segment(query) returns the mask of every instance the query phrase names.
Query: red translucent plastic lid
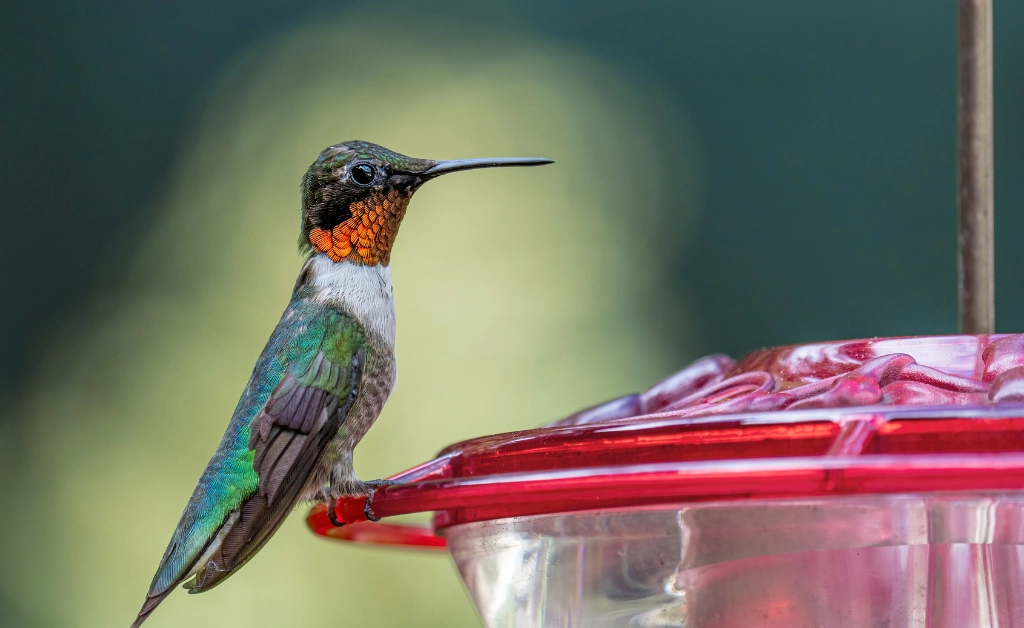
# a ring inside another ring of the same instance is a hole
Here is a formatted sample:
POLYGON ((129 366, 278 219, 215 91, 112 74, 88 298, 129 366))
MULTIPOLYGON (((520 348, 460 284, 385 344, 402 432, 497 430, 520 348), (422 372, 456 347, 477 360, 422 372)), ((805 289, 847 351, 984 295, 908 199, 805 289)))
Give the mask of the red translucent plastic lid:
POLYGON ((306 521, 317 534, 347 541, 429 547, 444 546, 435 532, 451 525, 518 516, 716 500, 939 491, 1024 489, 1024 335, 893 338, 824 343, 763 349, 735 363, 725 355, 703 358, 646 391, 601 404, 540 429, 482 437, 450 446, 433 460, 390 478, 395 484, 377 489, 368 505, 364 497, 342 498, 334 507, 334 518, 347 525, 333 526, 325 506, 314 507, 306 521), (435 512, 434 528, 366 523, 366 506, 379 518, 418 512, 435 512))

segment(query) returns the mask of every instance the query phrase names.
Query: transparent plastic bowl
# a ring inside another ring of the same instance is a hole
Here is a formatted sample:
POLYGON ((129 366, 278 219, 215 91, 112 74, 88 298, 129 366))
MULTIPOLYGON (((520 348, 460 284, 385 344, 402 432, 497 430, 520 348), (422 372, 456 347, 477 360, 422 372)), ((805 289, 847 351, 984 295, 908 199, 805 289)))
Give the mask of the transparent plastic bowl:
POLYGON ((484 437, 449 447, 435 459, 399 475, 371 497, 343 499, 333 506, 334 527, 325 507, 314 508, 307 521, 317 534, 346 541, 448 548, 486 626, 1024 626, 1021 581, 1024 572, 1024 335, 927 337, 865 340, 764 349, 736 363, 722 355, 702 359, 643 393, 610 401, 537 430, 484 437), (436 512, 432 529, 366 522, 366 507, 378 518, 426 510, 436 512))
POLYGON ((1024 626, 1024 607, 1021 603, 1024 568, 1024 494, 1002 492, 908 494, 707 503, 512 518, 453 526, 446 531, 451 554, 487 626, 692 626, 793 628, 807 626, 905 627, 916 626, 1024 626))

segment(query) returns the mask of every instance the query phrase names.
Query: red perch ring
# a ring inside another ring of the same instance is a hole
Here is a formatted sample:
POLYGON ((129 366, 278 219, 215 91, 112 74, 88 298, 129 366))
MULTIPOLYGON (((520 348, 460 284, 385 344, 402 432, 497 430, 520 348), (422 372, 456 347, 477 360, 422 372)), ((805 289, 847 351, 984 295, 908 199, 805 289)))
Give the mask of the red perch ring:
MULTIPOLYGON (((697 361, 643 393, 612 400, 538 429, 477 438, 448 447, 436 459, 389 478, 395 484, 376 490, 370 507, 377 518, 434 510, 436 528, 508 517, 693 501, 926 491, 1024 489, 1024 335, 890 338, 764 348, 736 362, 717 354, 697 361)), ((307 521, 317 535, 363 543, 440 547, 445 543, 426 528, 394 525, 364 527, 364 497, 339 499, 335 516, 347 526, 333 526, 323 505, 312 509, 307 521)))

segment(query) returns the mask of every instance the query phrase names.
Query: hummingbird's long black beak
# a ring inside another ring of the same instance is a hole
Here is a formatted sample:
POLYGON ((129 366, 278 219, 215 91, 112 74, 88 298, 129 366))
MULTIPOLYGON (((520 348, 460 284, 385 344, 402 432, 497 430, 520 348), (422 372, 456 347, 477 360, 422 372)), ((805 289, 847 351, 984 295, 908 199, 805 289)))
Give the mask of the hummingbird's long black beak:
POLYGON ((527 166, 536 166, 554 163, 553 160, 542 158, 475 158, 467 159, 441 161, 419 174, 429 178, 453 172, 481 168, 527 166))

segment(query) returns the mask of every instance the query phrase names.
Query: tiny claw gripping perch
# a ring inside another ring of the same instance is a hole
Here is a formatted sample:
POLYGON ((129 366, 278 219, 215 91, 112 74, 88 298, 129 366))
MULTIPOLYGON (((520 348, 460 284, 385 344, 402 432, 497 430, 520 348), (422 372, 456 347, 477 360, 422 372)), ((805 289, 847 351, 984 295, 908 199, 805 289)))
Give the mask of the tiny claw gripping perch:
POLYGON ((372 502, 376 489, 389 486, 394 486, 400 482, 392 480, 375 480, 365 483, 368 487, 365 503, 363 511, 365 516, 368 521, 375 522, 379 521, 379 518, 375 516, 372 510, 372 502))
MULTIPOLYGON (((345 525, 345 523, 339 520, 336 513, 337 504, 336 502, 333 504, 327 504, 327 515, 330 522, 336 527, 341 527, 345 525)), ((367 502, 367 508, 369 503, 369 499, 367 502)))
MULTIPOLYGON (((353 502, 358 499, 359 494, 343 497, 331 504, 325 504, 327 517, 332 526, 338 527, 362 521, 358 515, 358 507, 353 502)), ((365 483, 365 499, 362 509, 363 518, 371 522, 376 522, 381 519, 373 513, 372 504, 376 490, 382 487, 394 486, 402 483, 394 480, 375 480, 365 483)))
POLYGON ((366 517, 367 521, 376 522, 380 520, 372 513, 371 503, 375 492, 375 488, 369 488, 367 493, 363 512, 366 517))

